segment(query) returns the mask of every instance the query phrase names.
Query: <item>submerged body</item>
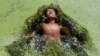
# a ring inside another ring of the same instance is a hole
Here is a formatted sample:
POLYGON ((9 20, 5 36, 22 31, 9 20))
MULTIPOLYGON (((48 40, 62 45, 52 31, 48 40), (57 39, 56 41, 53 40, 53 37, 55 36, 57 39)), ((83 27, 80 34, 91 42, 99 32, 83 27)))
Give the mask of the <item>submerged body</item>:
POLYGON ((47 22, 45 23, 41 23, 39 27, 39 29, 40 27, 42 31, 42 35, 39 35, 35 37, 33 37, 33 42, 30 43, 33 44, 34 42, 35 46, 35 49, 39 50, 40 51, 41 51, 47 47, 44 48, 44 47, 47 43, 46 42, 48 39, 50 41, 59 43, 61 47, 62 49, 62 47, 66 50, 71 51, 75 51, 73 52, 78 53, 77 56, 87 56, 87 54, 80 45, 77 39, 74 37, 70 35, 70 31, 68 29, 64 29, 64 27, 60 25, 56 22, 57 16, 55 10, 51 8, 49 8, 48 10, 47 8, 46 14, 47 22))
POLYGON ((56 22, 55 22, 57 18, 57 16, 55 10, 51 8, 47 9, 47 10, 45 14, 47 19, 47 23, 44 23, 40 24, 40 28, 42 29, 44 38, 48 39, 49 40, 54 40, 58 41, 60 38, 61 33, 62 29, 62 26, 60 25, 56 22))

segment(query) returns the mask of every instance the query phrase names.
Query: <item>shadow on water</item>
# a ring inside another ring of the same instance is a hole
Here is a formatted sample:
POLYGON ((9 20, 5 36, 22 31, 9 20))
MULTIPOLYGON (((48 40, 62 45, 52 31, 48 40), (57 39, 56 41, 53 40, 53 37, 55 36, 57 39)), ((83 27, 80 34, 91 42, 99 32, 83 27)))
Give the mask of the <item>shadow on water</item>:
POLYGON ((68 16, 63 13, 59 6, 60 5, 54 5, 50 4, 52 5, 44 5, 40 7, 35 15, 30 17, 25 21, 26 25, 24 28, 26 28, 23 31, 23 33, 21 37, 22 38, 18 40, 13 42, 13 43, 7 46, 6 45, 6 50, 10 55, 11 56, 28 56, 29 53, 30 55, 31 56, 88 56, 87 52, 83 50, 85 49, 84 48, 87 46, 92 46, 92 43, 90 37, 88 36, 88 32, 85 28, 80 25, 75 21, 68 16), (61 40, 59 42, 49 41, 44 40, 43 36, 42 35, 42 30, 37 26, 41 23, 46 23, 47 21, 45 15, 46 9, 49 9, 47 8, 52 8, 56 11, 57 15, 58 18, 57 18, 56 22, 61 25, 66 29, 69 31, 71 36, 69 36, 66 34, 62 32, 61 33, 61 38, 60 36, 61 40))

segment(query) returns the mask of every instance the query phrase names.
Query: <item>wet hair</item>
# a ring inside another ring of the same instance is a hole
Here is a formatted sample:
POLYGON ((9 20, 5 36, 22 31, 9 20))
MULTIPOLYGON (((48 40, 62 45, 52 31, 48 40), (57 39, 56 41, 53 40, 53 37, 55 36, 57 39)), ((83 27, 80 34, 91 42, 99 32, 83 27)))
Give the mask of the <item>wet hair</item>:
MULTIPOLYGON (((55 8, 51 6, 48 7, 44 9, 44 14, 43 12, 45 19, 45 21, 43 22, 48 23, 47 17, 46 12, 47 14, 48 9, 53 9, 56 14, 56 16, 58 15, 57 12, 58 12, 57 8, 55 8)), ((56 18, 55 21, 58 25, 59 24, 59 20, 56 18)))
POLYGON ((49 9, 53 9, 57 15, 58 10, 52 7, 49 7, 45 9, 44 12, 45 17, 48 10, 49 9))

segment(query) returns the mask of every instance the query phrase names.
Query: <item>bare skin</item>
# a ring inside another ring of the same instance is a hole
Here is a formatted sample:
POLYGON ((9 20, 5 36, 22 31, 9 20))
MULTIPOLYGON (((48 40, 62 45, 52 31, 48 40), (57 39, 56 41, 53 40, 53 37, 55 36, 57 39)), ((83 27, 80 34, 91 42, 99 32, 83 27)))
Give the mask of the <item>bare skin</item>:
POLYGON ((46 15, 48 19, 48 23, 43 23, 41 26, 43 30, 43 35, 46 39, 53 40, 58 40, 60 36, 60 34, 61 26, 56 23, 55 20, 57 17, 55 11, 52 9, 48 9, 46 13, 46 15))
POLYGON ((60 38, 61 32, 62 31, 66 34, 71 35, 68 33, 70 32, 65 29, 60 25, 55 22, 55 21, 57 17, 56 12, 55 13, 54 9, 48 9, 46 13, 46 18, 47 16, 48 23, 44 23, 40 24, 41 25, 37 27, 42 28, 44 38, 50 40, 57 40, 57 42, 60 38))
POLYGON ((45 24, 47 23, 43 23, 42 27, 43 31, 44 38, 45 36, 46 38, 47 39, 54 40, 58 40, 60 36, 60 30, 61 28, 58 24, 54 23, 53 24, 51 23, 45 24))

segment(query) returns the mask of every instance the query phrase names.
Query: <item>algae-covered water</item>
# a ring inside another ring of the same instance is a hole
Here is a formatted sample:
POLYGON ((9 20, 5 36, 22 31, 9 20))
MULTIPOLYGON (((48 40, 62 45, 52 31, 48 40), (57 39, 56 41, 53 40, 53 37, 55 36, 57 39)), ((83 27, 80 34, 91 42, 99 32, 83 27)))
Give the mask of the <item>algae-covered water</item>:
MULTIPOLYGON (((94 50, 86 50, 89 55, 92 56, 99 56, 100 54, 99 55, 100 51, 100 44, 99 46, 100 41, 98 40, 100 40, 99 35, 100 37, 100 29, 99 31, 100 27, 100 18, 99 20, 100 16, 99 17, 100 13, 100 10, 99 12, 100 6, 100 0, 0 0, 0 56, 9 56, 9 55, 5 50, 5 46, 6 46, 12 43, 12 42, 17 40, 18 38, 19 40, 19 37, 22 31, 24 24, 25 19, 28 17, 29 17, 35 13, 36 13, 36 12, 39 6, 40 7, 42 5, 51 4, 51 3, 55 4, 60 5, 61 8, 64 12, 65 13, 71 17, 80 24, 86 28, 89 32, 89 34, 94 44, 93 46, 97 49, 96 50, 92 49, 94 50)), ((36 53, 32 53, 34 54, 30 54, 33 55, 33 56, 36 55, 36 53)), ((31 55, 28 55, 26 52, 26 56, 29 56, 31 55)))

